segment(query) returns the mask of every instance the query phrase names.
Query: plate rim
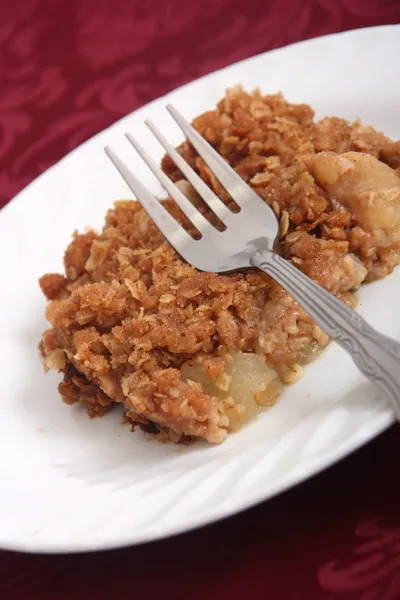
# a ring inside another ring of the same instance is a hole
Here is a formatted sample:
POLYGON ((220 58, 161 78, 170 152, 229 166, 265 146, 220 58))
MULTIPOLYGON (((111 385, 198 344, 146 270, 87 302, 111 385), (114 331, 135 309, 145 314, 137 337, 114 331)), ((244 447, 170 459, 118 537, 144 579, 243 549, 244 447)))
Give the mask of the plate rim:
POLYGON ((379 423, 376 427, 373 436, 370 431, 354 436, 346 443, 342 444, 341 450, 322 463, 316 462, 308 471, 306 475, 299 473, 284 479, 267 493, 261 491, 253 495, 250 501, 245 497, 240 501, 236 503, 234 510, 218 510, 213 512, 213 516, 208 516, 209 512, 204 512, 200 518, 190 518, 190 522, 183 520, 179 524, 164 528, 162 533, 154 532, 149 534, 143 533, 135 536, 134 541, 124 541, 116 542, 112 536, 100 546, 92 548, 84 545, 73 543, 64 543, 62 548, 53 543, 42 543, 38 546, 30 541, 24 544, 3 542, 0 532, 0 550, 26 552, 41 555, 49 554, 62 555, 95 553, 138 546, 154 542, 167 540, 188 533, 233 517, 243 512, 270 500, 308 481, 320 473, 343 461, 363 446, 372 441, 391 426, 395 421, 395 417, 385 413, 379 416, 379 423))

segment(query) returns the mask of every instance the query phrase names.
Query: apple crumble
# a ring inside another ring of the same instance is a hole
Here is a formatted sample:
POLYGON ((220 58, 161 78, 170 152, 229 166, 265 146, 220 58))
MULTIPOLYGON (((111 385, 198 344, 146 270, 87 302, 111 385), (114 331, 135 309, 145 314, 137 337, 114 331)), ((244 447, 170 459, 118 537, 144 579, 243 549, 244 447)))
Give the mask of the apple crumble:
MULTIPOLYGON (((265 274, 257 271, 226 275, 198 271, 179 257, 136 201, 119 201, 107 214, 102 232, 75 233, 64 257, 65 274, 46 274, 39 281, 48 303, 45 315, 52 326, 44 332, 40 347, 46 369, 55 369, 64 374, 58 391, 66 404, 83 403, 90 417, 103 415, 117 403, 123 404, 127 421, 163 439, 186 443, 199 437, 213 443, 223 442, 228 433, 277 400, 286 384, 294 384, 303 374, 305 364, 320 354, 330 341, 327 335, 314 323, 290 295, 265 274)), ((383 278, 400 262, 400 144, 369 127, 331 116, 316 122, 310 105, 288 103, 281 94, 264 95, 258 90, 250 94, 239 87, 228 90, 215 109, 196 118, 192 124, 258 194, 271 206, 280 222, 279 252, 288 260, 343 301, 355 307, 354 291, 364 282, 383 278)), ((228 206, 233 202, 187 140, 177 150, 228 206)), ((204 204, 167 155, 162 162, 163 170, 210 219, 204 204)), ((171 213, 185 225, 189 226, 172 198, 164 201, 171 213)))

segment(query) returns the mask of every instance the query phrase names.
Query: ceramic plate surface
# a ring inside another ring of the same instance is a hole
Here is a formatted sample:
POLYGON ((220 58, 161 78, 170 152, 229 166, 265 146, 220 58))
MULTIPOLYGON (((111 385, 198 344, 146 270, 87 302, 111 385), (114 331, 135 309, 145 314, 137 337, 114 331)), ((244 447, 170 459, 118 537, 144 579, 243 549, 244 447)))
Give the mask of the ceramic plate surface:
MULTIPOLYGON (((214 106, 226 88, 241 81, 248 90, 260 86, 265 93, 282 90, 289 101, 311 103, 319 118, 329 114, 352 120, 357 118, 394 138, 400 138, 400 86, 397 74, 400 51, 400 26, 393 26, 355 31, 304 42, 249 59, 195 81, 138 110, 88 141, 27 187, 0 214, 1 337, 0 356, 0 547, 38 552, 80 551, 110 548, 152 540, 187 530, 232 514, 268 498, 318 472, 377 435, 393 421, 392 413, 375 389, 363 379, 349 357, 335 344, 321 358, 307 368, 305 379, 287 390, 277 405, 218 447, 200 443, 187 447, 158 444, 120 424, 121 413, 117 410, 101 419, 90 420, 79 406, 69 407, 62 403, 57 392, 58 374, 44 375, 36 347, 46 324, 43 314, 45 302, 36 281, 42 273, 62 270, 62 257, 73 230, 89 225, 100 228, 105 214, 115 200, 132 196, 103 152, 104 145, 109 144, 135 169, 153 192, 161 192, 122 134, 131 130, 156 159, 161 159, 161 149, 142 122, 150 117, 175 144, 181 142, 181 134, 164 107, 170 101, 189 119, 214 106)), ((378 329, 400 340, 400 267, 385 280, 364 287, 360 294, 360 313, 378 329)))

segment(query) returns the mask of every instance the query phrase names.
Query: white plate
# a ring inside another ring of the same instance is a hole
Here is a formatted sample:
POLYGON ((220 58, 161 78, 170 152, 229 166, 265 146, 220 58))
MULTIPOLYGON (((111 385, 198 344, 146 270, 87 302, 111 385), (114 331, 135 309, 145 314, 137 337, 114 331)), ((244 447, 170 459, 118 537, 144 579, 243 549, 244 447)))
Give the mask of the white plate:
MULTIPOLYGON (((268 498, 319 471, 377 435, 392 422, 392 413, 375 391, 359 374, 347 355, 333 344, 322 358, 308 368, 304 380, 287 390, 277 405, 217 448, 200 443, 187 447, 157 444, 121 425, 118 410, 101 419, 89 420, 82 408, 65 406, 57 395, 57 374, 44 375, 36 347, 46 323, 43 316, 45 302, 36 283, 41 273, 62 270, 62 255, 73 230, 89 224, 100 227, 107 208, 118 198, 132 197, 103 152, 103 146, 109 142, 133 167, 137 167, 143 180, 157 193, 158 188, 124 138, 125 130, 133 131, 155 157, 161 158, 161 149, 143 125, 144 117, 151 117, 174 142, 180 142, 180 133, 163 106, 172 101, 189 119, 214 105, 227 87, 241 81, 249 89, 259 86, 267 93, 282 90, 290 101, 311 103, 319 116, 336 115, 352 120, 358 117, 395 138, 400 136, 400 94, 397 64, 400 53, 400 27, 392 26, 352 32, 309 41, 252 58, 191 83, 135 112, 87 142, 35 181, 0 213, 1 339, 0 354, 0 547, 38 552, 78 551, 109 548, 153 540, 202 525, 236 512, 268 498)), ((360 312, 381 331, 400 338, 400 315, 396 298, 400 290, 400 268, 386 280, 362 288, 360 312)))

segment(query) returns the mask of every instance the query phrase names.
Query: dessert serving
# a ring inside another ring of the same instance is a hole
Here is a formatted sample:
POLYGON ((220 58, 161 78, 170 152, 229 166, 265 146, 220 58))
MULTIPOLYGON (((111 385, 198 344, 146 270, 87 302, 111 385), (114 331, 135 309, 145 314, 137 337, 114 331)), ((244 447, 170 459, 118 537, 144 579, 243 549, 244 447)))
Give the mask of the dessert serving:
MULTIPOLYGON (((102 415, 118 403, 124 406, 126 420, 165 441, 188 442, 200 437, 212 443, 222 442, 228 434, 277 400, 286 384, 293 384, 302 376, 305 364, 320 354, 330 341, 287 292, 263 273, 252 271, 227 275, 200 272, 184 261, 170 246, 137 202, 120 200, 109 212, 102 232, 75 233, 65 255, 65 275, 47 274, 39 282, 49 302, 45 313, 52 327, 44 332, 40 347, 46 369, 52 368, 64 373, 58 389, 65 403, 83 402, 90 416, 102 415)), ((239 87, 228 90, 216 109, 194 119, 194 126, 260 196, 271 206, 280 222, 280 254, 343 301, 355 307, 354 291, 364 282, 382 278, 391 272, 400 259, 400 145, 370 127, 331 116, 315 123, 310 106, 289 104, 280 94, 266 96, 257 91, 250 94, 239 87)), ((178 151, 223 201, 232 206, 232 200, 188 142, 183 142, 178 151)), ((185 194, 212 220, 201 200, 168 157, 163 158, 163 169, 185 194)), ((189 229, 188 223, 170 198, 164 204, 189 229)))

